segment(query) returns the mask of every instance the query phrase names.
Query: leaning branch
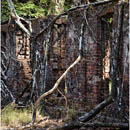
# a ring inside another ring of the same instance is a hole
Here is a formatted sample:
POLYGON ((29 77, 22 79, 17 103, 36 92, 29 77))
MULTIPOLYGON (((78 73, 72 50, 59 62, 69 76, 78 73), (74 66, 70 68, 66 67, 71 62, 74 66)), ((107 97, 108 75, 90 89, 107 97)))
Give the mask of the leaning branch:
POLYGON ((62 80, 70 70, 72 68, 81 60, 81 56, 79 55, 78 57, 72 65, 68 68, 56 82, 53 88, 48 91, 39 97, 35 104, 33 115, 33 118, 32 123, 34 123, 35 122, 37 109, 39 105, 41 100, 45 97, 51 94, 57 89, 59 85, 62 80))
POLYGON ((93 109, 88 113, 84 115, 78 119, 79 121, 84 122, 88 121, 94 117, 102 110, 111 103, 112 103, 112 98, 110 95, 110 97, 102 102, 93 109))
POLYGON ((70 66, 62 75, 56 82, 53 88, 51 89, 47 92, 40 96, 40 97, 36 102, 36 106, 38 106, 41 100, 42 99, 47 96, 54 92, 58 87, 58 85, 59 85, 61 81, 66 75, 70 70, 72 68, 80 61, 81 57, 82 56, 78 56, 78 57, 73 64, 70 65, 70 66))

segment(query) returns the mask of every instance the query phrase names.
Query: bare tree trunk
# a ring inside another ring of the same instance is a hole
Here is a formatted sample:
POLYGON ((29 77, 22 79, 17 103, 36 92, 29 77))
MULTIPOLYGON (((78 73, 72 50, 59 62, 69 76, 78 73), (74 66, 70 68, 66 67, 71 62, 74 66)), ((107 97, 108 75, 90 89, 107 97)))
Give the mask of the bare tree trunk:
POLYGON ((124 3, 121 3, 121 7, 117 10, 118 15, 118 19, 117 23, 114 24, 118 24, 116 28, 114 29, 113 30, 114 35, 113 39, 114 39, 112 43, 112 47, 111 51, 112 49, 111 56, 111 69, 110 76, 112 80, 112 84, 111 95, 113 99, 116 99, 119 94, 119 92, 120 91, 116 90, 120 88, 120 63, 121 57, 120 59, 121 55, 120 54, 121 50, 122 38, 121 40, 122 34, 123 18, 124 3))

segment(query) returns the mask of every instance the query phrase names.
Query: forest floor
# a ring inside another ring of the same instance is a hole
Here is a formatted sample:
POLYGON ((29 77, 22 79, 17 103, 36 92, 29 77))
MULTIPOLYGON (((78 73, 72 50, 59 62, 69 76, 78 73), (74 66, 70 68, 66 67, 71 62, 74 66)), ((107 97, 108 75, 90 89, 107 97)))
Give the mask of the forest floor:
MULTIPOLYGON (((56 98, 52 97, 53 98, 45 99, 48 101, 44 103, 46 104, 42 104, 42 106, 40 106, 37 116, 36 121, 33 125, 31 124, 32 118, 32 108, 28 108, 24 110, 17 110, 14 106, 14 104, 12 107, 12 104, 7 106, 3 111, 2 109, 2 130, 54 130, 55 128, 63 126, 63 125, 72 120, 75 120, 77 116, 82 115, 80 112, 81 112, 83 108, 81 105, 82 103, 83 105, 82 101, 76 101, 79 99, 69 99, 65 100, 63 97, 59 98, 60 97, 56 98), (76 103, 77 102, 79 103, 76 103)), ((83 110, 86 111, 86 108, 83 110)))
MULTIPOLYGON (((79 98, 74 97, 68 98, 64 99, 66 98, 53 96, 46 99, 44 99, 38 109, 38 110, 35 123, 34 124, 30 123, 32 122, 33 109, 33 105, 28 107, 29 108, 24 108, 20 109, 15 106, 17 104, 10 103, 12 104, 9 104, 1 110, 2 112, 2 117, 1 115, 2 121, 2 130, 56 130, 58 127, 58 130, 60 130, 61 127, 66 125, 67 124, 72 121, 75 122, 78 117, 80 117, 91 110, 93 107, 94 109, 94 104, 90 104, 90 102, 79 100, 79 98)), ((117 123, 121 121, 117 118, 119 116, 115 113, 116 117, 116 119, 112 118, 115 117, 114 114, 115 110, 113 106, 118 105, 114 103, 112 104, 105 109, 107 110, 102 110, 102 114, 101 112, 100 115, 91 120, 92 123, 96 120, 100 122, 100 121, 105 122, 107 123, 108 121, 117 123), (106 118, 107 115, 105 114, 109 114, 109 116, 110 117, 106 118), (112 112, 112 108, 114 111, 114 112, 112 112), (109 113, 108 111, 109 109, 109 113)), ((77 128, 73 130, 87 130, 94 129, 91 127, 87 128, 83 127, 79 128, 81 129, 77 128)), ((101 128, 96 128, 96 130, 101 130, 101 128)), ((107 129, 103 128, 102 130, 109 130, 107 129)), ((108 129, 111 130, 115 130, 115 128, 113 129, 108 129)))
POLYGON ((52 130, 63 125, 63 121, 61 120, 52 119, 48 119, 48 117, 44 117, 41 121, 40 119, 40 122, 36 123, 33 125, 30 124, 30 123, 26 125, 20 126, 11 126, 13 127, 5 125, 3 123, 2 130, 52 130))

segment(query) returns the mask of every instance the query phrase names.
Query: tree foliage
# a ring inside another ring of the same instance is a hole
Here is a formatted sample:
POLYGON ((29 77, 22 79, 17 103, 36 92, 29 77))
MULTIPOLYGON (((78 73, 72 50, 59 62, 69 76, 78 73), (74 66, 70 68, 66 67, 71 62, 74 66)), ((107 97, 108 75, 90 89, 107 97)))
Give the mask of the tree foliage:
MULTIPOLYGON (((14 4, 17 14, 22 17, 27 18, 37 18, 45 15, 47 13, 45 13, 47 8, 46 4, 47 3, 46 1, 48 0, 39 0, 41 1, 37 4, 31 0, 29 1, 22 3, 24 2, 14 2, 14 4), (46 7, 44 7, 45 5, 46 7)), ((2 2, 2 21, 5 21, 9 19, 9 13, 10 11, 8 7, 7 1, 3 1, 5 2, 2 2)))
POLYGON ((17 12, 19 16, 26 17, 32 17, 36 18, 40 16, 43 16, 44 12, 44 9, 41 7, 37 5, 36 5, 31 1, 30 1, 26 3, 20 3, 22 2, 17 3, 13 3, 15 4, 16 13, 17 12))
POLYGON ((1 20, 2 22, 7 21, 10 15, 10 9, 9 9, 7 1, 2 1, 1 8, 1 12, 2 16, 1 14, 1 20))
MULTIPOLYGON (((61 5, 57 3, 53 0, 25 0, 27 1, 23 0, 13 0, 14 6, 18 15, 21 17, 29 19, 32 18, 44 17, 50 15, 57 14, 58 12, 56 10, 56 6, 60 6, 61 5)), ((8 20, 10 16, 10 10, 8 6, 7 1, 2 0, 4 1, 0 2, 2 3, 2 9, 1 7, 2 11, 1 9, 2 16, 2 20, 1 18, 2 22, 3 22, 8 20)), ((64 7, 65 10, 71 7, 70 6, 69 4, 68 4, 67 3, 64 7)))

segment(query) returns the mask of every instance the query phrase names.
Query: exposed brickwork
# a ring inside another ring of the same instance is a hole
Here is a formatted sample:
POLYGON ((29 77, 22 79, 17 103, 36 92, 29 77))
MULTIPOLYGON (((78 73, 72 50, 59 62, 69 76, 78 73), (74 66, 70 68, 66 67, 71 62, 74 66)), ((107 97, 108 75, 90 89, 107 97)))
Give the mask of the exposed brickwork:
MULTIPOLYGON (((98 30, 102 30, 100 29, 101 28, 97 29, 97 19, 93 17, 90 17, 88 20, 91 28, 95 35, 92 37, 88 29, 87 28, 83 29, 85 30, 84 35, 84 42, 83 56, 82 60, 71 70, 67 76, 68 81, 68 88, 70 88, 72 94, 75 94, 82 97, 89 104, 90 102, 94 102, 93 103, 98 101, 98 97, 100 93, 101 82, 102 74, 102 67, 98 67, 102 64, 101 54, 100 45, 93 40, 93 37, 95 38, 98 36, 95 36, 98 34, 99 41, 101 33, 97 32, 97 34, 96 33, 95 31, 98 30), (69 83, 70 81, 71 83, 70 85, 69 83)), ((69 17, 70 18, 68 22, 67 27, 68 32, 67 34, 66 51, 65 56, 66 54, 66 68, 72 63, 73 63, 76 58, 78 57, 79 53, 78 49, 79 45, 80 29, 82 22, 83 21, 81 15, 78 14, 78 10, 76 14, 76 12, 72 13, 69 17)))
MULTIPOLYGON (((6 85, 7 85, 9 89, 12 93, 14 97, 14 98, 18 98, 18 97, 21 93, 27 84, 30 79, 31 79, 32 75, 31 76, 30 59, 30 42, 28 37, 27 39, 27 35, 20 30, 22 29, 18 29, 20 28, 14 24, 13 25, 9 25, 14 27, 15 31, 10 30, 10 27, 9 28, 10 33, 9 31, 9 34, 7 30, 5 33, 3 29, 2 34, 2 41, 1 43, 2 47, 2 51, 5 52, 5 53, 7 57, 6 62, 7 62, 7 66, 6 66, 8 69, 6 73, 7 78, 6 81, 6 85), (9 57, 10 56, 12 57, 9 57)), ((8 29, 8 25, 6 25, 7 27, 8 29)), ((3 26, 5 26, 4 24, 3 26)))
MULTIPOLYGON (((108 79, 103 80, 103 61, 106 54, 106 50, 107 44, 110 36, 107 25, 100 19, 108 16, 91 16, 87 14, 87 19, 89 24, 90 30, 86 25, 84 31, 83 52, 83 56, 80 62, 68 73, 66 77, 61 83, 59 88, 61 88, 64 90, 66 84, 68 88, 68 97, 77 97, 81 99, 89 105, 90 104, 94 105, 102 101, 106 97, 108 96, 108 83, 109 83, 108 79)), ((46 81, 47 90, 53 87, 53 86, 56 81, 61 75, 75 60, 79 54, 79 39, 81 31, 81 26, 83 19, 82 15, 78 12, 82 12, 82 10, 77 10, 76 12, 70 13, 68 19, 65 17, 58 20, 57 23, 59 25, 54 25, 56 29, 53 28, 51 32, 51 40, 54 41, 59 37, 59 35, 56 30, 57 29, 60 33, 65 29, 61 39, 55 42, 49 43, 48 56, 47 76, 46 81)), ((11 70, 11 72, 17 71, 19 75, 15 76, 15 80, 12 84, 12 82, 9 83, 10 87, 11 85, 18 89, 21 87, 20 90, 13 90, 18 93, 23 87, 27 83, 26 80, 29 80, 31 77, 31 71, 30 67, 32 68, 32 72, 34 72, 35 66, 35 50, 39 50, 41 57, 44 57, 43 39, 47 39, 46 31, 42 36, 38 38, 38 43, 33 43, 33 36, 31 39, 31 59, 24 59, 22 61, 18 60, 23 64, 23 68, 20 69, 21 72, 15 70, 11 70), (24 80, 26 83, 23 84, 24 80), (30 65, 30 60, 32 64, 30 65)), ((128 30, 126 29, 128 26, 128 11, 125 7, 126 12, 124 17, 123 38, 123 47, 122 51, 123 55, 122 60, 122 66, 124 66, 125 60, 128 61, 128 56, 126 60, 125 57, 126 53, 128 38, 128 30)), ((50 22, 51 17, 47 21, 47 19, 41 20, 43 19, 32 21, 33 35, 35 36, 46 24, 50 22), (44 23, 45 25, 43 25, 43 21, 44 23)), ((15 37, 14 42, 10 45, 12 45, 11 50, 12 55, 16 58, 17 50, 16 42, 17 42, 16 37, 15 37)), ((41 85, 40 82, 43 82, 44 73, 41 77, 38 72, 37 78, 39 86, 41 85)), ((128 66, 126 67, 124 84, 128 83, 128 66)), ((1 41, 3 46, 6 38, 6 37, 1 41)), ((117 20, 115 14, 113 19, 117 20)), ((45 60, 41 59, 43 61, 39 61, 39 64, 45 60)), ((5 44, 8 44, 7 40, 5 44)), ((14 36, 16 35, 13 33, 14 36)))
MULTIPOLYGON (((63 88, 64 90, 65 84, 66 84, 68 88, 68 96, 76 96, 81 97, 84 101, 89 103, 96 104, 100 102, 105 98, 108 97, 109 91, 109 79, 103 79, 103 61, 107 54, 105 48, 108 48, 110 45, 110 31, 108 27, 107 23, 103 22, 102 18, 108 18, 113 16, 111 10, 109 15, 104 14, 99 17, 91 16, 87 15, 89 25, 92 31, 92 33, 86 26, 85 29, 84 34, 83 57, 81 61, 67 74, 66 79, 62 81, 59 88, 63 88)), ((78 49, 79 45, 80 29, 82 22, 82 17, 78 12, 83 10, 77 10, 77 12, 71 13, 69 16, 67 22, 64 17, 57 21, 57 24, 61 25, 56 27, 60 33, 66 26, 66 31, 62 37, 60 41, 55 42, 52 47, 49 47, 48 71, 47 82, 47 84, 48 88, 52 88, 57 79, 61 76, 61 75, 78 56, 79 52, 78 49)), ((58 35, 56 30, 54 30, 52 35, 53 39, 53 41, 56 40, 56 39, 58 35)), ((41 51, 43 56, 44 56, 44 51, 41 51)), ((41 41, 43 37, 40 38, 40 42, 41 41)), ((43 43, 41 42, 41 47, 43 43)), ((42 47, 41 50, 43 49, 42 47)))

